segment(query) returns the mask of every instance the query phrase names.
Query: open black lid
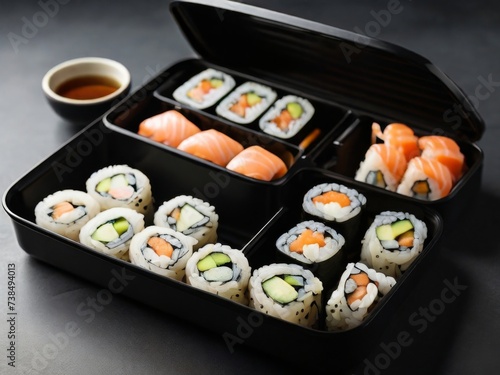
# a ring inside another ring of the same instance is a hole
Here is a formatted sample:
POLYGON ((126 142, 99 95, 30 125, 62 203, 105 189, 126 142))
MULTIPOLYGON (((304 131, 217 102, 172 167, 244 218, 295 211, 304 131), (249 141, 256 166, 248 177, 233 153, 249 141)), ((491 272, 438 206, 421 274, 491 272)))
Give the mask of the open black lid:
POLYGON ((465 140, 474 141, 479 140, 484 131, 484 122, 470 101, 455 83, 428 60, 417 54, 396 45, 340 29, 280 13, 236 2, 220 0, 187 0, 171 2, 170 10, 188 41, 197 53, 208 62, 254 76, 270 80, 340 104, 390 121, 405 122, 416 125, 430 133, 448 133, 465 140))

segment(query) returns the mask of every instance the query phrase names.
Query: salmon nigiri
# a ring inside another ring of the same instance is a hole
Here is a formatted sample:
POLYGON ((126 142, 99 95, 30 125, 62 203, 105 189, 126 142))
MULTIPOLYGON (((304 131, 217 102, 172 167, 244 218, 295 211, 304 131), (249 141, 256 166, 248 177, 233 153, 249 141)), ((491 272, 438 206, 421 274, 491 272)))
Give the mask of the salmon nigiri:
POLYGON ((372 144, 366 153, 365 158, 360 164, 360 166, 355 175, 355 179, 373 185, 393 191, 395 191, 407 167, 407 162, 402 151, 395 147, 385 144, 372 144))
POLYGON ((375 122, 372 125, 372 133, 373 143, 375 143, 376 138, 382 139, 385 144, 395 147, 403 152, 407 161, 416 156, 420 155, 420 151, 418 145, 418 138, 414 133, 412 129, 406 125, 401 123, 392 123, 386 126, 383 133, 379 124, 375 122))
POLYGON ((261 180, 268 181, 279 178, 286 174, 287 170, 287 166, 285 164, 279 157, 263 148, 259 146, 250 146, 236 156, 227 164, 226 168, 249 177, 261 180))
POLYGON ((140 135, 150 138, 155 141, 160 142, 173 147, 177 147, 182 141, 190 136, 200 132, 200 129, 179 112, 175 110, 169 110, 167 111, 146 119, 140 123, 138 133, 140 135))
POLYGON ((419 146, 422 150, 422 157, 433 158, 437 160, 448 168, 452 175, 454 183, 460 178, 463 172, 464 162, 464 155, 462 154, 458 145, 454 140, 448 137, 444 136, 430 135, 432 136, 424 136, 419 139, 419 146))
POLYGON ((189 153, 193 155, 212 162, 221 166, 225 167, 230 160, 244 149, 242 145, 238 142, 223 133, 213 129, 203 131, 199 132, 187 138, 178 145, 178 149, 189 153))
POLYGON ((400 184, 397 189, 398 193, 424 200, 434 200, 439 199, 448 195, 452 187, 452 176, 448 168, 435 159, 431 159, 422 157, 415 157, 408 163, 408 167, 400 184))

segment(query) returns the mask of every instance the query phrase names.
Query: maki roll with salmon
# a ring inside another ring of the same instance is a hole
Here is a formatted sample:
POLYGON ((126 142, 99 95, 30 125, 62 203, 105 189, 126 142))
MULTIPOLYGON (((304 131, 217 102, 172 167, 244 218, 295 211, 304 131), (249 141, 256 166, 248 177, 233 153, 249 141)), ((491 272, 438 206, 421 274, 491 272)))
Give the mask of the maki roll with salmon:
POLYGON ((138 134, 151 139, 152 140, 172 147, 176 147, 185 139, 201 131, 197 126, 190 121, 183 115, 179 112, 175 110, 169 110, 148 118, 142 121, 139 126, 138 134))
POLYGON ((35 220, 38 225, 53 232, 73 240, 78 241, 81 227, 100 212, 100 207, 98 202, 90 195, 82 191, 67 189, 50 194, 37 204, 34 211, 35 215, 35 220))
POLYGON ((277 101, 269 111, 260 119, 259 124, 261 130, 266 133, 283 139, 287 139, 296 135, 306 124, 310 120, 314 113, 314 108, 310 102, 306 99, 292 95, 287 95, 277 101))
POLYGON ((319 278, 315 277, 313 273, 297 264, 273 263, 254 270, 249 282, 249 295, 250 299, 249 306, 268 315, 293 323, 306 327, 312 327, 318 325, 318 319, 321 308, 321 294, 323 290, 323 285, 319 278))
POLYGON ((101 169, 93 173, 86 182, 86 189, 88 194, 98 201, 102 210, 106 210, 115 207, 130 208, 144 215, 147 221, 154 211, 151 185, 149 179, 144 173, 137 169, 132 168, 127 165, 112 165, 101 169))
POLYGON ((140 232, 144 229, 144 216, 133 209, 116 207, 101 212, 89 221, 82 227, 79 235, 79 239, 81 243, 99 252, 127 261, 129 260, 129 246, 134 235, 140 232))
POLYGON ((186 282, 191 285, 197 288, 223 297, 242 304, 248 305, 247 288, 251 273, 251 269, 247 259, 241 251, 219 243, 215 244, 208 244, 199 249, 193 255, 188 261, 186 267, 186 282))
POLYGON ((329 331, 347 330, 359 326, 369 315, 371 311, 376 305, 392 288, 396 283, 395 279, 382 273, 378 272, 362 263, 358 262, 348 264, 340 279, 337 287, 331 294, 325 306, 326 318, 326 326, 329 331))
POLYGON ((233 77, 223 72, 210 68, 209 68, 192 77, 173 92, 173 97, 181 103, 190 105, 190 106, 201 109, 207 108, 213 105, 235 87, 235 82, 233 77))
POLYGON ((224 99, 220 103, 216 108, 216 113, 220 116, 240 124, 247 124, 252 122, 258 118, 275 100, 277 95, 273 89, 264 85, 253 82, 246 82, 237 88, 224 99))
POLYGON ((427 227, 425 223, 417 218, 412 214, 405 212, 384 211, 376 216, 366 232, 362 242, 360 261, 379 272, 381 272, 396 279, 403 274, 422 251, 427 237, 427 227))
POLYGON ((229 161, 229 162, 226 166, 227 169, 252 178, 264 181, 269 181, 281 178, 287 173, 288 169, 283 160, 271 152, 257 145, 254 145, 246 148, 229 161))
POLYGON ((194 251, 209 243, 214 243, 217 241, 218 215, 215 211, 215 207, 207 202, 189 195, 180 195, 169 200, 160 205, 154 215, 154 225, 162 227, 167 227, 179 232, 187 236, 192 237, 198 241, 194 246, 194 251))
POLYGON ((129 252, 130 262, 138 266, 149 270, 154 273, 181 281, 183 280, 185 273, 186 265, 193 252, 193 246, 197 241, 192 237, 186 236, 181 233, 165 227, 149 226, 140 232, 134 235, 131 241, 129 252))

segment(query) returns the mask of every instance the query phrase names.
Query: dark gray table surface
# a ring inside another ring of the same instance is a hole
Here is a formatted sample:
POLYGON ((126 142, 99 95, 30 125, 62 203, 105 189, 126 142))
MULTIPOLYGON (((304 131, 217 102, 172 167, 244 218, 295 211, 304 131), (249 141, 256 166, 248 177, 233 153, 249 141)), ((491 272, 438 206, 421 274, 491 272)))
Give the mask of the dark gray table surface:
MULTIPOLYGON (((18 245, 9 217, 2 209, 0 218, 0 374, 219 374, 296 373, 289 366, 243 346, 231 354, 221 337, 118 295, 87 324, 75 312, 81 302, 96 296, 99 287, 31 258, 18 245), (16 369, 8 366, 7 264, 15 264, 17 289, 16 369), (78 322, 78 333, 64 341, 59 334, 72 327, 68 323, 78 322), (60 337, 57 350, 42 358, 39 353, 60 337)), ((168 13, 168 1, 109 1, 49 0, 16 2, 0 0, 0 117, 1 121, 0 150, 1 156, 0 191, 5 191, 10 184, 54 151, 79 130, 57 117, 48 106, 42 94, 40 84, 43 75, 49 68, 67 59, 84 56, 101 56, 119 60, 131 71, 134 89, 178 60, 195 54, 168 13)), ((478 102, 478 110, 486 124, 486 132, 478 144, 485 153, 482 187, 479 196, 470 198, 473 204, 441 243, 439 257, 408 297, 414 312, 426 307, 441 295, 446 280, 456 280, 466 287, 454 303, 446 304, 444 311, 428 319, 426 328, 380 373, 409 374, 483 374, 496 372, 500 364, 498 349, 500 345, 500 260, 498 232, 500 149, 499 83, 490 86, 490 96, 478 102)), ((400 0, 399 5, 403 9, 376 36, 381 39, 401 45, 426 57, 452 78, 467 95, 474 96, 483 78, 500 83, 500 6, 497 1, 422 1, 400 0)), ((373 20, 373 13, 388 6, 388 2, 299 1, 250 0, 246 2, 352 31, 373 20)), ((382 348, 377 346, 368 358, 373 361, 382 348)), ((376 373, 360 364, 358 373, 376 373)), ((338 358, 332 353, 332 373, 338 358)))

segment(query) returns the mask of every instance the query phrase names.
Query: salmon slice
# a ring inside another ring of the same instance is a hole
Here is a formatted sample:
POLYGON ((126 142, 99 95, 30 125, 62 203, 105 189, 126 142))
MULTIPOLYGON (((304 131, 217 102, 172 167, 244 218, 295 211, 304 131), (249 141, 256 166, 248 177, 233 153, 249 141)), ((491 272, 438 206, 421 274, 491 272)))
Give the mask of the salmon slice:
POLYGON ((370 157, 370 153, 374 153, 378 154, 381 159, 393 175, 395 180, 400 181, 405 172, 407 167, 407 163, 406 159, 404 155, 401 151, 394 147, 384 143, 385 144, 373 144, 368 150, 365 158, 367 159, 370 157))
POLYGON ((70 212, 74 210, 74 206, 70 203, 66 201, 65 201, 58 203, 53 206, 52 218, 55 220, 59 219, 63 214, 70 212))
POLYGON ((268 181, 282 177, 287 173, 287 167, 283 161, 279 157, 259 146, 255 145, 247 148, 240 153, 227 164, 226 168, 249 177, 261 180, 268 181))
POLYGON ((178 149, 186 152, 219 165, 225 167, 231 159, 232 159, 244 149, 241 144, 228 136, 214 129, 211 129, 199 132, 187 138, 178 145, 178 149))
POLYGON ((419 146, 422 150, 422 157, 430 158, 434 158, 447 167, 451 171, 454 183, 460 178, 463 172, 465 156, 461 153, 460 148, 456 142, 450 138, 443 136, 424 136, 419 139, 419 146))
POLYGON ((314 244, 318 244, 320 248, 324 247, 326 243, 324 235, 318 232, 313 231, 310 229, 305 229, 294 241, 290 243, 290 251, 299 253, 303 253, 304 247, 308 245, 314 244))
POLYGON ((414 133, 412 129, 406 125, 401 123, 394 123, 388 124, 382 133, 379 123, 374 122, 372 125, 372 138, 374 143, 376 138, 383 140, 385 144, 392 146, 403 152, 407 161, 408 161, 412 158, 420 155, 420 150, 418 144, 418 138, 414 133))
POLYGON ((324 204, 333 203, 337 203, 341 206, 339 207, 344 207, 348 206, 352 203, 351 202, 348 196, 345 194, 339 192, 333 191, 329 191, 324 193, 313 198, 312 201, 315 203, 319 203, 317 202, 324 204))
POLYGON ((175 110, 170 110, 149 118, 141 122, 139 126, 138 134, 152 139, 153 140, 176 148, 183 140, 201 131, 199 128, 185 117, 179 112, 175 110))

